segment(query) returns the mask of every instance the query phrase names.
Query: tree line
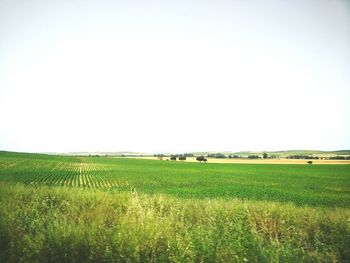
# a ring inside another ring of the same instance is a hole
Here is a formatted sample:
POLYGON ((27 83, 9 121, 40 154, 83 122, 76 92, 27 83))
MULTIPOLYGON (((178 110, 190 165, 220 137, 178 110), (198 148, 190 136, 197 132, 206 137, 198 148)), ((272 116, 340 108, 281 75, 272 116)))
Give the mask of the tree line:
MULTIPOLYGON (((282 158, 275 155, 270 155, 265 152, 262 155, 254 154, 249 155, 245 156, 229 154, 228 155, 223 153, 210 153, 205 155, 195 156, 193 153, 177 154, 166 155, 162 154, 154 154, 154 157, 156 157, 161 160, 165 157, 169 157, 170 158, 166 160, 173 160, 171 161, 182 160, 186 160, 188 156, 189 157, 196 157, 196 160, 202 162, 206 162, 208 157, 209 158, 216 158, 220 159, 227 158, 240 159, 238 158, 247 159, 245 158, 252 159, 275 159, 282 158)), ((295 155, 290 155, 284 158, 289 159, 295 159, 316 160, 320 159, 325 160, 350 160, 350 155, 348 156, 342 156, 322 157, 310 155, 303 155, 293 154, 295 155)))

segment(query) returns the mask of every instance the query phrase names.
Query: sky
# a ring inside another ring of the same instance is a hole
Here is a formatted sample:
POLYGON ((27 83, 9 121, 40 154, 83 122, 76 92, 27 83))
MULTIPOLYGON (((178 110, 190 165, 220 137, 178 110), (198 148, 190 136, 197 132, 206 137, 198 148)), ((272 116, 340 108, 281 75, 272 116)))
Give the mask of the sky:
POLYGON ((350 149, 350 2, 345 0, 299 0, 293 1, 271 0, 263 1, 241 0, 162 1, 50 0, 0 0, 0 150, 36 152, 115 151, 163 152, 220 151, 311 149, 327 150, 350 149))

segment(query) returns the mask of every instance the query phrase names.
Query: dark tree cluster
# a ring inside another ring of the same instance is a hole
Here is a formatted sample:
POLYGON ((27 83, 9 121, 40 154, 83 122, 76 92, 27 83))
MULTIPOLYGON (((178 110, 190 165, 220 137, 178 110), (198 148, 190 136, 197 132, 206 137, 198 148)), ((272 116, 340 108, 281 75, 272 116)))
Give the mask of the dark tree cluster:
POLYGON ((228 158, 241 158, 241 156, 237 155, 229 155, 228 158))
POLYGON ((316 156, 304 155, 289 155, 289 156, 285 158, 290 159, 318 159, 320 158, 316 156))
POLYGON ((251 159, 258 159, 261 157, 257 155, 249 155, 248 158, 251 159))
POLYGON ((178 160, 182 160, 183 161, 187 159, 186 155, 184 154, 182 155, 172 155, 170 156, 170 160, 172 160, 176 161, 178 158, 178 160))
POLYGON ((207 159, 203 156, 199 156, 195 159, 198 161, 203 162, 201 161, 206 162, 207 162, 207 159))
POLYGON ((210 158, 226 158, 228 157, 224 154, 220 153, 216 153, 212 154, 208 154, 207 156, 210 158))

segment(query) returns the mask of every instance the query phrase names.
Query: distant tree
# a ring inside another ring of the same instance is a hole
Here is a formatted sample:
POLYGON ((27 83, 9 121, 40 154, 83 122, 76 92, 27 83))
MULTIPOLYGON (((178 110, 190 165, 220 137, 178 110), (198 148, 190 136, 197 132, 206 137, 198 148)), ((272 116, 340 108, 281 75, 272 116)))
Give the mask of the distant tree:
POLYGON ((309 161, 306 163, 311 165, 313 162, 311 161, 309 161))
POLYGON ((290 155, 286 158, 289 159, 320 159, 316 156, 308 155, 290 155))
POLYGON ((248 158, 251 159, 258 159, 261 158, 257 155, 249 155, 248 158))
POLYGON ((176 156, 172 156, 171 155, 170 160, 176 161, 177 157, 176 156))
POLYGON ((179 158, 178 156, 179 160, 186 160, 186 156, 179 156, 179 158))
POLYGON ((208 154, 208 157, 211 158, 226 158, 226 155, 222 153, 214 153, 212 154, 208 154))
POLYGON ((266 159, 268 158, 268 154, 264 152, 263 154, 263 158, 266 159))
POLYGON ((206 162, 208 160, 203 156, 199 156, 195 159, 198 161, 202 162, 202 161, 206 162))

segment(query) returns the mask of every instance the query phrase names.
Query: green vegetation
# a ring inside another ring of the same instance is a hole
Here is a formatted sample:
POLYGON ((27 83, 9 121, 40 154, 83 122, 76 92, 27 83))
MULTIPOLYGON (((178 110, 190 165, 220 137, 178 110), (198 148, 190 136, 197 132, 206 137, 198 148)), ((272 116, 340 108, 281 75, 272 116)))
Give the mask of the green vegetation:
POLYGON ((136 191, 140 193, 155 194, 167 194, 179 197, 194 198, 234 198, 277 201, 282 202, 292 202, 298 205, 342 207, 349 207, 350 201, 350 165, 290 165, 248 164, 227 164, 176 162, 140 159, 116 158, 70 157, 28 154, 2 153, 0 159, 0 181, 23 183, 34 186, 60 186, 89 189, 99 189, 111 191, 136 191))
POLYGON ((49 155, 7 153, 1 152, 0 157, 0 262, 348 262, 350 255, 350 165, 281 165, 192 163, 121 158, 53 156, 49 155))

